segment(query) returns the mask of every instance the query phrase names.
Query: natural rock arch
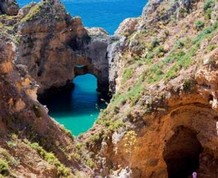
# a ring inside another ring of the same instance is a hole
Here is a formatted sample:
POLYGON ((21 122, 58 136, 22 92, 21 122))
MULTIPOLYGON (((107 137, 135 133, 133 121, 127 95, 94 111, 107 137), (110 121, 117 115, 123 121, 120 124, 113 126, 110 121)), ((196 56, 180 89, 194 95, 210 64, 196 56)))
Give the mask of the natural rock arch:
MULTIPOLYGON (((107 77, 108 77, 107 75, 103 76, 102 75, 102 71, 100 71, 96 69, 92 65, 88 66, 84 65, 76 65, 74 68, 74 73, 75 77, 80 75, 91 74, 96 77, 97 81, 97 90, 102 93, 105 94, 109 93, 108 92, 108 81, 107 77)), ((107 68, 104 70, 108 70, 107 68)))
POLYGON ((97 90, 104 94, 108 94, 109 90, 109 61, 107 55, 107 50, 109 43, 110 39, 106 37, 100 38, 97 36, 92 36, 89 41, 84 42, 80 39, 78 43, 77 41, 77 48, 72 48, 76 54, 79 54, 79 58, 78 56, 74 61, 73 68, 74 66, 74 77, 80 75, 89 74, 87 73, 94 75, 97 79, 97 90))
MULTIPOLYGON (((104 94, 107 94, 109 90, 109 63, 107 57, 107 50, 110 39, 104 31, 98 30, 94 30, 90 32, 90 30, 84 28, 80 18, 72 18, 65 12, 60 4, 51 5, 44 1, 43 6, 38 4, 34 6, 40 6, 41 11, 47 14, 46 18, 39 16, 41 13, 37 14, 32 18, 23 20, 18 26, 18 33, 20 37, 19 45, 17 51, 17 58, 16 63, 24 65, 29 74, 36 80, 39 85, 38 94, 42 94, 51 89, 63 87, 73 80, 74 77, 81 74, 89 73, 95 75, 98 81, 98 91, 104 94), (83 70, 80 70, 75 66, 80 65, 85 66, 83 70), (47 18, 54 16, 57 18, 47 18), (30 28, 33 26, 37 28, 30 28)), ((27 13, 28 15, 28 8, 27 13)))

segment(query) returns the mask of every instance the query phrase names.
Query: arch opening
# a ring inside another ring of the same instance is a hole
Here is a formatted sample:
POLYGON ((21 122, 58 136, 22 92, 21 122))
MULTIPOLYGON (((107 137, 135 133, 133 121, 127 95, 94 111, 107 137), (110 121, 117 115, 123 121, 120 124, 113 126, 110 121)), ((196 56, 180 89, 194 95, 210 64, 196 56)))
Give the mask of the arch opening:
POLYGON ((106 68, 105 67, 104 72, 96 68, 92 65, 76 64, 74 67, 74 72, 75 76, 74 80, 77 76, 89 74, 95 76, 95 77, 97 80, 97 88, 96 90, 101 93, 103 97, 107 100, 109 100, 111 96, 109 92, 109 78, 108 69, 106 68))
POLYGON ((197 134, 195 132, 188 128, 181 126, 175 130, 175 133, 171 138, 166 144, 163 155, 167 166, 168 177, 171 178, 187 178, 192 175, 192 173, 199 169, 199 157, 202 152, 203 149, 200 143, 197 138, 197 134))
POLYGON ((89 74, 81 75, 75 77, 71 82, 74 86, 71 88, 61 90, 53 95, 47 97, 39 101, 43 104, 46 105, 49 111, 49 115, 53 117, 57 121, 71 131, 74 136, 77 136, 91 128, 98 117, 100 110, 105 108, 106 104, 101 94, 96 91, 97 87, 97 79, 95 75, 89 74))

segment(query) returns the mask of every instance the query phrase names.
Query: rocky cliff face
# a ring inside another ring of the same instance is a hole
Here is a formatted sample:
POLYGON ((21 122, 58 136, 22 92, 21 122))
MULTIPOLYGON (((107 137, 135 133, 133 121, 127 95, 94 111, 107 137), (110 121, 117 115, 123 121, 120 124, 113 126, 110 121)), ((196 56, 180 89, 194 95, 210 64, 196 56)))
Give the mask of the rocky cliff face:
MULTIPOLYGON (((15 51, 15 46, 10 40, 5 37, 1 37, 1 42, 2 42, 0 47, 1 51, 0 61, 1 81, 0 87, 1 95, 1 103, 0 101, 1 109, 0 114, 1 140, 1 167, 4 160, 6 165, 5 172, 1 169, 1 174, 6 176, 10 174, 9 169, 15 167, 16 170, 15 175, 25 175, 27 176, 31 174, 34 175, 31 170, 31 166, 33 170, 37 170, 34 165, 30 165, 30 169, 26 168, 27 173, 24 173, 21 167, 24 166, 24 168, 26 163, 24 160, 29 158, 20 157, 21 152, 22 148, 32 151, 26 144, 18 140, 18 134, 20 140, 25 138, 37 140, 42 143, 43 142, 45 143, 47 139, 53 135, 55 130, 60 133, 60 128, 57 127, 46 115, 45 111, 33 97, 32 99, 32 93, 36 92, 35 87, 31 84, 34 83, 32 79, 27 76, 21 77, 15 67, 12 61, 14 57, 15 51), (21 162, 17 168, 18 164, 13 165, 13 163, 6 159, 16 160, 21 162), (14 132, 14 138, 12 139, 9 135, 14 132), (4 158, 4 152, 6 152, 8 156, 8 158, 4 158), (48 125, 44 123, 44 122, 48 122, 48 125), (13 154, 14 151, 18 155, 13 154)), ((47 172, 55 172, 55 168, 48 168, 52 165, 46 164, 44 161, 45 168, 37 174, 41 175, 40 176, 44 175, 46 170, 50 170, 47 172)), ((55 152, 61 156, 63 160, 64 155, 53 146, 55 152)), ((65 138, 71 140, 68 136, 65 138)), ((48 148, 53 148, 48 145, 47 149, 48 148)), ((36 155, 36 153, 32 155, 36 155)))
POLYGON ((130 19, 123 22, 117 33, 126 37, 122 49, 119 49, 115 56, 116 61, 119 61, 117 66, 116 92, 106 110, 102 112, 99 120, 92 130, 86 135, 82 136, 82 140, 87 139, 87 148, 93 152, 93 158, 97 163, 97 170, 103 170, 98 174, 119 177, 125 176, 130 177, 187 177, 196 171, 199 177, 216 177, 218 173, 217 167, 218 163, 217 150, 218 143, 217 134, 217 94, 216 73, 218 22, 217 17, 213 15, 217 13, 217 1, 185 1, 151 1, 145 8, 142 17, 137 19, 130 19))
POLYGON ((0 3, 0 14, 5 14, 15 16, 13 15, 17 15, 19 8, 19 7, 15 0, 1 0, 0 3))
POLYGON ((45 108, 37 101, 36 96, 38 86, 33 78, 29 75, 28 71, 24 65, 14 65, 17 49, 18 51, 16 40, 13 34, 8 33, 7 25, 5 25, 3 31, 0 35, 0 77, 0 137, 0 175, 11 177, 75 177, 72 173, 80 175, 79 170, 83 169, 84 170, 91 171, 78 162, 81 162, 76 158, 77 150, 75 146, 75 142, 70 133, 64 129, 51 118, 47 114, 47 109, 45 108))
POLYGON ((42 93, 46 90, 52 88, 57 88, 72 82, 71 81, 75 76, 87 73, 95 75, 98 81, 98 90, 105 93, 108 93, 108 63, 106 54, 109 41, 109 37, 100 30, 92 33, 93 30, 86 30, 83 26, 80 18, 73 18, 68 15, 61 3, 58 2, 54 3, 50 1, 45 1, 22 9, 19 14, 21 19, 17 27, 19 40, 19 46, 16 63, 26 65, 31 76, 37 81, 40 86, 38 92, 42 93), (104 38, 101 37, 103 33, 104 38))

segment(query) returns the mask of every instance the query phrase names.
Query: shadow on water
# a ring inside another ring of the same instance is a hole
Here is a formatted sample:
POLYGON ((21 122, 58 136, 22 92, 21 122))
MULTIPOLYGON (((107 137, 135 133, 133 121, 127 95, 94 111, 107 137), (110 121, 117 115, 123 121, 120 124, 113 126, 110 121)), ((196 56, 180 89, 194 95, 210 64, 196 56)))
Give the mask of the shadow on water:
MULTIPOLYGON (((77 136, 82 133, 85 132, 92 127, 97 118, 99 114, 100 110, 106 108, 106 104, 103 98, 100 93, 96 91, 97 87, 97 81, 94 76, 90 74, 80 76, 76 77, 73 81, 73 85, 69 83, 66 87, 60 88, 54 92, 53 88, 53 93, 44 97, 40 97, 40 102, 48 107, 49 111, 49 115, 54 118, 61 124, 71 131, 73 135, 77 136)), ((49 91, 46 93, 50 93, 49 91)))

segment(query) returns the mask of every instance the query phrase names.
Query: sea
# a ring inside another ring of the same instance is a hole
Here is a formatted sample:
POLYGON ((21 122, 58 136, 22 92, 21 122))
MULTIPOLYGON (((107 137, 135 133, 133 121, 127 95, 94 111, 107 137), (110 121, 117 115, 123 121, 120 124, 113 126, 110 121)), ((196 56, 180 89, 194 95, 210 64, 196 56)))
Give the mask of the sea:
MULTIPOLYGON (((121 22, 126 18, 133 17, 137 17, 141 15, 143 8, 147 2, 147 0, 62 0, 62 2, 65 6, 68 12, 73 16, 80 16, 82 19, 84 26, 89 27, 101 27, 105 29, 108 33, 112 35, 118 27, 121 22)), ((40 0, 17 0, 17 1, 21 8, 31 2, 37 2, 40 0)))
MULTIPOLYGON (((97 81, 95 77, 89 74, 78 76, 71 81, 74 83, 74 89, 67 92, 59 93, 53 97, 41 103, 47 105, 49 111, 49 115, 71 132, 74 136, 78 136, 91 128, 98 117, 100 110, 105 108, 106 104, 101 97, 101 94, 97 92, 97 81)), ((147 0, 62 0, 62 2, 69 13, 73 16, 80 16, 85 27, 99 27, 103 28, 111 35, 113 35, 115 31, 123 20, 130 17, 137 17, 141 15, 143 8, 147 2, 147 0)), ((21 8, 31 2, 37 2, 39 1, 25 0, 16 0, 21 8)))

